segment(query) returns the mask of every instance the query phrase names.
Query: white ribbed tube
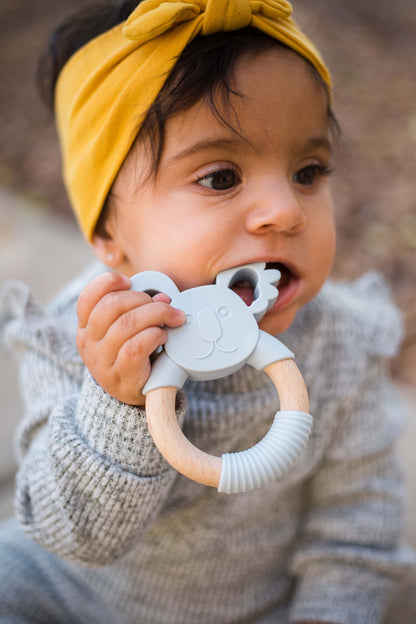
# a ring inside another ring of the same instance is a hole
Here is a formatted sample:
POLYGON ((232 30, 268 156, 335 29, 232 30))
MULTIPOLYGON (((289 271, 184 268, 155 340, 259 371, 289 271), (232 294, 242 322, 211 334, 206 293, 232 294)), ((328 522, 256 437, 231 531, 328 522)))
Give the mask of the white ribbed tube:
POLYGON ((304 448, 311 432, 313 420, 310 414, 293 410, 277 411, 273 424, 269 431, 261 441, 251 448, 240 452, 223 454, 220 481, 218 487, 218 492, 231 493, 245 492, 260 488, 282 476, 294 463, 304 448))

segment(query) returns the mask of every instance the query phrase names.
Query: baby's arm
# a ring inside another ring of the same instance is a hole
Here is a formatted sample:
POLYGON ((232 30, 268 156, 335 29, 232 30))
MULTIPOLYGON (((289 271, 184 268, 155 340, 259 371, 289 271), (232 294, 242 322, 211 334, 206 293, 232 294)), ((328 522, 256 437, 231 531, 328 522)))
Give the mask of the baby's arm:
MULTIPOLYGON (((14 315, 6 324, 8 343, 24 352, 21 369, 21 378, 25 409, 25 417, 20 427, 20 466, 17 482, 17 511, 23 527, 42 546, 72 561, 90 564, 105 564, 123 555, 141 535, 163 506, 177 474, 160 455, 152 441, 143 409, 120 401, 109 394, 97 383, 81 361, 75 347, 75 329, 72 325, 75 301, 60 309, 55 307, 51 313, 45 313, 21 287, 19 291, 5 293, 7 300, 20 299, 15 307, 24 309, 18 318, 14 315)), ((178 395, 177 418, 182 423, 185 408, 183 395, 178 395)), ((148 304, 156 310, 159 306, 155 303, 148 304)))
POLYGON ((80 355, 97 383, 109 394, 120 401, 132 405, 144 405, 144 398, 141 391, 150 373, 150 355, 167 340, 167 334, 163 326, 175 327, 181 325, 185 319, 184 312, 170 306, 168 297, 160 293, 152 299, 148 294, 130 290, 130 279, 115 274, 107 273, 94 279, 84 288, 79 297, 77 309, 78 319, 77 344, 80 355))

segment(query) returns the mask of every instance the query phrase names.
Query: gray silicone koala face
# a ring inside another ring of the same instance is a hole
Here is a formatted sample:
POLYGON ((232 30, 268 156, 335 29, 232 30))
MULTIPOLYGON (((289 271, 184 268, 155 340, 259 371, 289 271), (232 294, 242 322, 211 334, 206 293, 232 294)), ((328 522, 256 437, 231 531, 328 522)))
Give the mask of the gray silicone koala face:
POLYGON ((278 294, 275 284, 279 281, 280 273, 277 269, 267 269, 265 263, 258 262, 227 269, 217 274, 215 284, 197 287, 181 292, 170 278, 163 273, 152 271, 145 271, 132 277, 131 289, 150 293, 163 292, 169 296, 173 306, 185 310, 186 322, 179 328, 167 328, 168 340, 164 346, 164 353, 156 361, 146 387, 148 390, 157 380, 157 387, 170 386, 181 387, 187 376, 199 380, 220 378, 237 370, 250 358, 256 349, 260 334, 257 322, 273 305, 278 294), (254 300, 248 307, 232 289, 233 285, 249 282, 253 286, 254 300), (173 368, 167 362, 177 364, 173 368))
POLYGON ((212 379, 238 369, 248 358, 255 348, 259 337, 259 329, 252 312, 239 296, 230 289, 217 285, 206 285, 178 293, 172 300, 172 306, 185 310, 186 318, 185 324, 178 328, 168 329, 169 336, 165 348, 167 354, 178 365, 191 373, 198 372, 199 377, 212 379))

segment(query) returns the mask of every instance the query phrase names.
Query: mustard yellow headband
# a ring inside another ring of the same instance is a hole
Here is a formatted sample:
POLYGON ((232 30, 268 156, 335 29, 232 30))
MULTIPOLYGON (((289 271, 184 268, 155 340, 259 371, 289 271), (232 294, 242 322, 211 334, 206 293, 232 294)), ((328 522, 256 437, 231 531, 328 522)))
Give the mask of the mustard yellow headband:
POLYGON ((150 108, 156 99, 178 57, 190 41, 198 35, 207 35, 223 31, 237 30, 248 26, 256 28, 290 47, 313 64, 327 85, 331 87, 330 75, 317 49, 299 29, 291 17, 292 7, 286 0, 143 0, 131 14, 127 21, 96 37, 75 53, 63 68, 57 83, 55 107, 62 152, 65 184, 81 229, 88 240, 92 238, 95 226, 111 186, 150 108))

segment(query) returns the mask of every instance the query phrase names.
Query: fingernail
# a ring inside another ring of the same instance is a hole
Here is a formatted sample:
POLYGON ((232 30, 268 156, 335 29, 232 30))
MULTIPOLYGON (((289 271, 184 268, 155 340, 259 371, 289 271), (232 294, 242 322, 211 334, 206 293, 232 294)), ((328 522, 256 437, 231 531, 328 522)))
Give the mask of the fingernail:
POLYGON ((163 293, 157 293, 152 297, 153 301, 158 302, 158 301, 166 303, 170 303, 170 298, 166 295, 163 293))
POLYGON ((185 312, 182 310, 177 308, 173 308, 175 312, 175 316, 176 316, 182 320, 185 320, 185 312))

